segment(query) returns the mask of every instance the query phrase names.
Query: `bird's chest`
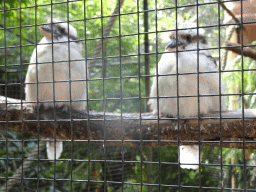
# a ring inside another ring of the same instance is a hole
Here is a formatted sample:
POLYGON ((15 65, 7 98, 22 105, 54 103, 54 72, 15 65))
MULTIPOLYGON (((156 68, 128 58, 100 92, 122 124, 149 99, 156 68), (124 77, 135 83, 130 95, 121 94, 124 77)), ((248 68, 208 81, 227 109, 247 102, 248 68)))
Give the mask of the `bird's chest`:
POLYGON ((69 78, 69 74, 72 70, 72 62, 69 62, 69 57, 68 50, 67 50, 63 48, 62 49, 58 48, 54 48, 54 52, 52 54, 52 47, 45 47, 45 48, 38 56, 38 80, 41 81, 49 81, 56 80, 54 81, 63 80, 68 80, 69 78))
POLYGON ((198 61, 197 59, 197 55, 186 52, 182 53, 179 53, 178 56, 175 54, 171 53, 167 53, 163 55, 159 64, 158 73, 160 75, 175 74, 180 73, 178 74, 189 73, 196 73, 197 71, 197 67, 201 68, 199 67, 202 66, 197 64, 201 61, 198 61))
POLYGON ((197 73, 197 72, 200 68, 200 61, 201 60, 197 59, 197 55, 195 54, 185 53, 181 53, 183 54, 179 54, 178 61, 177 60, 178 66, 178 73, 197 73))
POLYGON ((206 75, 199 74, 198 72, 204 72, 209 71, 208 69, 209 63, 203 56, 202 58, 199 54, 199 58, 198 59, 197 54, 187 53, 185 52, 181 54, 176 58, 173 58, 168 61, 169 60, 162 61, 165 71, 162 71, 163 76, 158 77, 159 85, 162 94, 167 96, 172 94, 176 95, 177 91, 177 86, 179 89, 179 94, 182 95, 193 95, 197 94, 198 82, 200 82, 201 87, 203 82, 204 83, 206 75))
POLYGON ((69 78, 69 67, 67 63, 65 62, 61 63, 61 62, 56 63, 54 61, 53 63, 45 64, 40 64, 38 68, 38 80, 41 81, 50 81, 54 80, 55 81, 64 80, 68 80, 69 78))

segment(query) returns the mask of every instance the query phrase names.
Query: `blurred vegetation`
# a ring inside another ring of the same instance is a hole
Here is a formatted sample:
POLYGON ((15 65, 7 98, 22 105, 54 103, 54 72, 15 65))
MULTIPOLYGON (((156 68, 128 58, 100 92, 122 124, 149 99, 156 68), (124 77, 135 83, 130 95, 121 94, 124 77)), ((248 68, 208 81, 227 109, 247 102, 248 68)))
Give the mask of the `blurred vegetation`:
MULTIPOLYGON (((239 109, 243 108, 242 107, 242 97, 244 100, 244 108, 248 108, 251 109, 256 107, 256 70, 255 72, 256 65, 256 61, 248 57, 243 57, 243 59, 241 55, 238 55, 234 60, 226 65, 225 70, 235 70, 237 71, 227 72, 223 74, 224 79, 223 77, 224 82, 226 82, 226 90, 228 94, 240 93, 244 93, 245 95, 244 97, 240 96, 235 96, 229 97, 229 108, 230 110, 234 106, 239 109), (241 70, 243 69, 244 71, 241 70)), ((256 42, 251 43, 255 45, 256 42)))
MULTIPOLYGON (((146 149, 137 149, 126 147, 89 145, 84 143, 65 141, 64 150, 61 156, 61 160, 54 163, 46 160, 46 150, 40 152, 40 161, 34 161, 30 168, 24 172, 24 179, 16 183, 15 187, 11 191, 20 191, 21 187, 25 191, 88 191, 88 180, 90 180, 90 191, 104 190, 104 183, 99 181, 113 181, 117 183, 106 183, 107 191, 179 191, 179 185, 188 186, 194 186, 194 188, 187 187, 181 188, 182 192, 198 192, 198 186, 207 187, 231 187, 231 176, 235 175, 236 188, 244 188, 244 183, 248 189, 255 189, 256 168, 252 167, 243 167, 244 163, 255 166, 255 155, 254 150, 244 152, 252 155, 245 163, 243 150, 231 149, 221 149, 217 147, 202 147, 201 162, 209 165, 202 165, 200 170, 184 170, 179 168, 177 147, 151 148, 152 158, 148 156, 146 149), (162 183, 162 187, 156 186, 149 187, 141 184, 149 181, 154 184, 162 183), (232 157, 235 157, 235 166, 230 167, 232 157), (242 177, 246 175, 246 184, 242 177), (124 186, 117 182, 124 181, 124 186), (155 163, 147 164, 148 160, 155 163), (220 166, 221 161, 225 166, 220 166)), ((111 16, 117 2, 116 0, 101 1, 97 0, 66 2, 62 0, 25 0, 21 1, 5 0, 0 0, 0 50, 1 94, 10 96, 15 94, 11 91, 14 86, 18 87, 17 98, 24 98, 24 80, 31 54, 36 45, 42 37, 38 27, 52 16, 64 21, 71 20, 70 24, 77 29, 79 38, 83 40, 84 49, 83 54, 89 65, 102 32, 110 18, 101 16, 111 16), (3 90, 8 82, 7 93, 3 90)), ((104 49, 104 71, 101 58, 89 74, 89 108, 96 111, 127 112, 144 112, 146 103, 145 99, 141 98, 145 96, 145 78, 140 76, 144 74, 144 54, 143 0, 136 1, 126 0, 120 10, 121 16, 117 18, 104 49), (114 64, 121 62, 122 65, 114 64)), ((154 74, 156 64, 160 59, 165 46, 168 41, 168 30, 175 27, 177 19, 179 24, 186 20, 197 22, 197 12, 199 26, 203 27, 223 23, 223 10, 219 10, 217 3, 196 6, 196 0, 177 0, 178 9, 175 9, 175 1, 159 0, 160 1, 148 0, 149 39, 150 49, 150 74, 154 74)), ((0 170, 0 186, 5 183, 6 176, 11 177, 15 171, 22 163, 21 158, 26 158, 37 144, 37 138, 23 133, 1 131, 0 170), (15 141, 6 142, 7 138, 15 141)), ((218 39, 224 42, 226 28, 206 27, 205 32, 213 48, 220 47, 218 39)), ((242 90, 241 72, 231 72, 223 75, 229 93, 235 90, 242 90)), ((244 93, 255 93, 255 71, 244 71, 243 87, 244 93)), ((245 108, 254 108, 256 103, 254 95, 244 96, 245 108)), ((254 69, 255 61, 245 57, 243 57, 243 69, 254 69)), ((235 62, 227 66, 227 69, 242 69, 240 57, 235 62)), ((205 192, 213 192, 217 189, 201 189, 205 192)), ((211 2, 217 2, 212 0, 205 1, 199 0, 198 3, 211 2)), ((218 54, 219 50, 214 48, 213 54, 218 54)), ((241 108, 241 96, 237 99, 241 108)))

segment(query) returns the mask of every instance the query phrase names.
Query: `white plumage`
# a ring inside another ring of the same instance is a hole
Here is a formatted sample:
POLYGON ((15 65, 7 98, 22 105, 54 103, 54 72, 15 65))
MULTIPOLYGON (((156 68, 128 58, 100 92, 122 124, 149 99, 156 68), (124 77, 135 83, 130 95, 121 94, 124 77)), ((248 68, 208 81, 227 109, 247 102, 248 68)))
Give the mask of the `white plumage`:
MULTIPOLYGON (((170 41, 166 47, 166 53, 163 54, 161 59, 158 64, 158 77, 154 77, 153 83, 151 90, 150 97, 156 97, 150 99, 148 102, 154 114, 157 114, 159 109, 159 114, 174 117, 195 117, 199 115, 205 114, 211 111, 219 111, 220 104, 219 101, 219 73, 215 61, 211 56, 211 50, 203 50, 197 51, 198 49, 206 49, 211 48, 205 36, 201 33, 197 34, 197 29, 191 29, 197 26, 194 24, 184 23, 179 29, 176 37, 176 32, 172 32, 170 35, 170 41), (198 77, 197 70, 199 69, 199 98, 200 110, 198 114, 198 77), (177 67, 179 72, 178 79, 178 94, 177 91, 177 67), (177 96, 179 96, 179 112, 178 114, 177 96), (176 56, 176 48, 179 50, 184 50, 184 52, 179 52, 176 56), (159 105, 158 107, 157 97, 159 97, 159 105), (170 97, 170 96, 174 98, 160 98, 163 97, 170 97), (202 72, 214 72, 212 73, 200 73, 202 72), (213 94, 217 96, 206 96, 213 94), (169 51, 174 51, 173 53, 169 53, 169 51), (185 74, 187 73, 195 73, 193 74, 185 74), (184 96, 190 96, 188 97, 182 97, 184 96)), ((199 163, 199 159, 198 146, 180 146, 181 163, 199 163)), ((222 110, 226 110, 226 100, 223 96, 221 99, 222 103, 222 110)), ((182 165, 182 168, 196 168, 199 166, 182 165)), ((224 86, 221 84, 221 92, 224 93, 224 86)))
MULTIPOLYGON (((87 97, 86 90, 86 64, 81 55, 82 46, 80 42, 71 42, 77 39, 77 32, 74 27, 65 23, 57 23, 62 21, 54 19, 52 23, 49 19, 48 24, 40 28, 41 31, 44 37, 43 38, 34 50, 30 60, 31 65, 29 65, 25 81, 26 85, 25 84, 26 101, 34 101, 33 105, 36 105, 36 101, 46 101, 42 104, 53 106, 55 101, 55 105, 65 105, 69 106, 71 102, 72 109, 83 110, 86 108, 86 101, 87 97), (75 101, 77 100, 84 100, 82 101, 75 101), (65 82, 59 82, 61 81, 67 81, 65 82), (81 81, 74 81, 79 80, 81 81)), ((49 159, 55 159, 55 142, 50 140, 47 144, 47 154, 49 159)), ((62 151, 62 141, 56 141, 56 158, 58 159, 62 151)))

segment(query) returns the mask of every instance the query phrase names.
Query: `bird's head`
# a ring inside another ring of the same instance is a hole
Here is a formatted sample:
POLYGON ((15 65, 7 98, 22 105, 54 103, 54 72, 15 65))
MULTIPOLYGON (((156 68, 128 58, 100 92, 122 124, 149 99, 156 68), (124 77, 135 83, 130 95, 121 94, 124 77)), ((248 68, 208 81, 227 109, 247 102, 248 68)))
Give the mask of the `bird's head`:
MULTIPOLYGON (((197 32, 196 26, 198 26, 194 23, 188 23, 186 22, 179 27, 177 33, 175 32, 177 31, 172 31, 169 36, 170 40, 166 47, 166 50, 169 51, 175 51, 176 49, 181 50, 196 50, 198 46, 199 49, 206 49, 210 48, 210 45, 207 40, 206 37, 200 29, 197 32), (198 45, 197 43, 198 41, 198 45)), ((211 51, 209 50, 202 50, 208 54, 211 54, 211 51)))
POLYGON ((75 28, 71 25, 67 23, 64 23, 58 19, 52 19, 54 20, 49 19, 47 22, 47 24, 39 28, 45 38, 49 40, 53 39, 54 40, 59 40, 64 38, 67 39, 74 40, 78 40, 77 36, 77 32, 75 28))

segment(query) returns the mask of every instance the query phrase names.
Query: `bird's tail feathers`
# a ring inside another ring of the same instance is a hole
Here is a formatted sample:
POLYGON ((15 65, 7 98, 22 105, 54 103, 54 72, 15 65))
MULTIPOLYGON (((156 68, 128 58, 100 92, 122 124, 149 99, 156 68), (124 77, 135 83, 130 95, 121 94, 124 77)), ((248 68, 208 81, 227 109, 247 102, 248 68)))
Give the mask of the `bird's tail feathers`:
POLYGON ((56 141, 56 146, 54 141, 47 141, 46 144, 47 149, 47 153, 48 159, 53 160, 55 159, 55 146, 56 148, 56 158, 57 160, 60 156, 63 150, 63 145, 62 141, 56 141))
POLYGON ((182 145, 179 147, 180 151, 180 163, 181 163, 180 167, 184 169, 194 169, 194 170, 198 168, 199 166, 199 146, 197 145, 190 145, 184 146, 182 145), (185 165, 187 164, 195 164, 193 165, 185 165))

